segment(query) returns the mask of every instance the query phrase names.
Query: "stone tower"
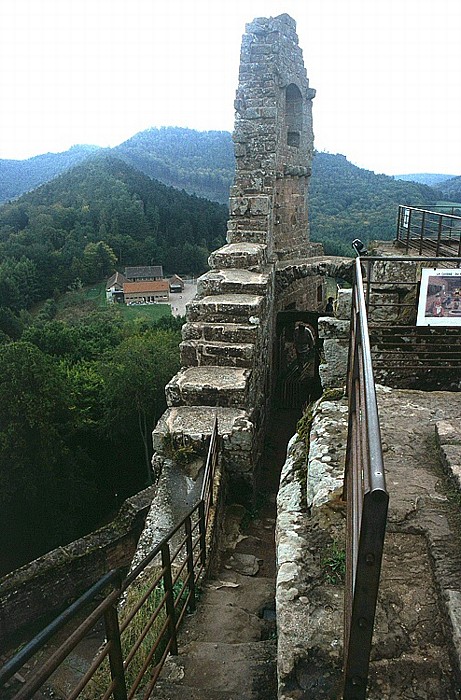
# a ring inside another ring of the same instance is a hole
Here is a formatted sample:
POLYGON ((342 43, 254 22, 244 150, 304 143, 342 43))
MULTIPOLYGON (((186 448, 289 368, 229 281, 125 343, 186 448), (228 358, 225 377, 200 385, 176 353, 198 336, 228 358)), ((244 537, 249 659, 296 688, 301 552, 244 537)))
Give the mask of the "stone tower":
POLYGON ((247 242, 266 244, 269 260, 286 260, 308 256, 310 252, 307 199, 313 149, 312 112, 312 100, 316 92, 310 88, 296 31, 296 22, 286 14, 273 18, 258 18, 248 24, 242 41, 239 80, 235 103, 236 113, 234 135, 236 163, 236 173, 230 199, 230 214, 227 239, 229 243, 247 242))

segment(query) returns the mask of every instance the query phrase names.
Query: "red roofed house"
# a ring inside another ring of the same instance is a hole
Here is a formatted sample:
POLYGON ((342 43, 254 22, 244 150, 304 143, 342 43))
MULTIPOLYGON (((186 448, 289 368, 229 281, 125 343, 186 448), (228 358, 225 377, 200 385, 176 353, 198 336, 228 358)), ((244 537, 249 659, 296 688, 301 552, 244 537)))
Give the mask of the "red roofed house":
POLYGON ((147 280, 145 281, 130 282, 126 281, 123 286, 124 297, 125 303, 129 304, 135 302, 140 303, 169 302, 169 284, 168 280, 147 280))

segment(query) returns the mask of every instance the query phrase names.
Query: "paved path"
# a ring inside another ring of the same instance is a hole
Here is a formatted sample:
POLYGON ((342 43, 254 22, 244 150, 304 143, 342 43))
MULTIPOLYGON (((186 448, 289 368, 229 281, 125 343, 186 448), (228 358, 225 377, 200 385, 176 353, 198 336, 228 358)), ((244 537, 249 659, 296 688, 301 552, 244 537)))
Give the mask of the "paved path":
POLYGON ((174 293, 170 294, 170 299, 172 314, 174 316, 185 316, 186 312, 186 304, 193 299, 195 295, 197 290, 197 286, 196 282, 186 282, 185 287, 182 294, 174 293))
POLYGON ((453 700, 460 697, 460 681, 457 668, 460 648, 461 596, 460 496, 442 463, 436 440, 436 427, 461 416, 461 393, 400 390, 377 387, 387 484, 390 497, 388 522, 369 682, 369 700, 405 699, 424 700, 453 700))

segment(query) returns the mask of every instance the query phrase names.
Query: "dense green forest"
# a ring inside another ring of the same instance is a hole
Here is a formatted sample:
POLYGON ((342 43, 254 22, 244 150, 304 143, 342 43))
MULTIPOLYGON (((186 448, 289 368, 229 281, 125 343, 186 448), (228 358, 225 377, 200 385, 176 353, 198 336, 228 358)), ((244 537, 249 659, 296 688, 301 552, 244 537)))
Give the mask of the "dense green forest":
POLYGON ((438 185, 438 187, 442 194, 442 199, 444 199, 458 203, 461 202, 461 176, 457 176, 443 182, 438 185))
MULTIPOLYGON (((440 189, 446 183, 439 183, 440 175, 431 180, 426 173, 424 180, 439 187, 438 191, 412 181, 379 175, 352 165, 342 154, 315 153, 310 191, 311 240, 324 242, 326 254, 350 253, 350 241, 357 237, 367 241, 378 238, 393 238, 398 203, 426 204, 441 198, 458 200, 460 188, 456 178, 448 182, 444 193, 440 189)), ((227 204, 229 190, 234 174, 234 161, 232 137, 230 133, 222 131, 199 132, 179 127, 166 127, 158 129, 149 129, 139 133, 113 149, 100 150, 105 154, 115 156, 150 178, 211 200, 227 204)), ((15 177, 12 183, 9 170, 3 166, 11 161, 0 161, 0 202, 3 188, 16 188, 17 194, 31 187, 20 184, 32 166, 36 167, 41 158, 46 158, 47 167, 44 171, 42 183, 49 178, 51 153, 24 161, 15 161, 15 177)), ((66 154, 53 154, 57 158, 54 168, 63 167, 66 159, 72 156, 73 148, 66 154)))
POLYGON ((114 154, 149 176, 167 184, 186 191, 227 205, 229 197, 229 188, 233 179, 235 164, 232 139, 230 132, 218 131, 199 132, 190 129, 175 127, 165 127, 158 129, 149 129, 139 133, 112 150, 114 154))
POLYGON ((166 317, 155 324, 142 320, 124 321, 117 305, 70 322, 56 319, 56 303, 50 300, 35 317, 16 329, 17 339, 3 342, 0 348, 0 514, 1 548, 0 575, 49 550, 78 537, 100 525, 103 517, 114 513, 124 499, 145 487, 150 481, 151 431, 165 408, 164 386, 178 368, 181 318, 166 317))
POLYGON ((341 255, 351 255, 351 241, 358 237, 365 243, 374 240, 389 240, 395 238, 396 228, 396 218, 399 204, 419 205, 434 202, 438 196, 432 188, 418 183, 399 181, 385 175, 381 175, 359 168, 348 161, 345 156, 317 152, 314 158, 309 197, 309 214, 311 230, 311 240, 323 242, 326 254, 341 255))
POLYGON ((190 195, 157 182, 113 157, 102 155, 89 160, 34 191, 0 208, 0 305, 17 312, 39 301, 59 294, 75 285, 96 282, 112 274, 116 265, 121 269, 126 265, 162 264, 166 273, 198 274, 206 270, 208 253, 224 244, 227 210, 224 206, 190 195))
POLYGON ((167 273, 203 273, 209 252, 223 244, 227 215, 226 207, 168 187, 147 177, 119 160, 102 153, 0 209, 0 474, 3 485, 0 495, 0 530, 4 541, 15 545, 1 548, 0 574, 91 530, 125 498, 146 486, 150 474, 151 432, 165 405, 164 386, 179 367, 180 321, 169 317, 154 324, 141 318, 126 321, 118 305, 85 315, 77 303, 65 321, 56 314, 64 295, 78 297, 81 287, 106 279, 118 265, 162 264, 167 273))

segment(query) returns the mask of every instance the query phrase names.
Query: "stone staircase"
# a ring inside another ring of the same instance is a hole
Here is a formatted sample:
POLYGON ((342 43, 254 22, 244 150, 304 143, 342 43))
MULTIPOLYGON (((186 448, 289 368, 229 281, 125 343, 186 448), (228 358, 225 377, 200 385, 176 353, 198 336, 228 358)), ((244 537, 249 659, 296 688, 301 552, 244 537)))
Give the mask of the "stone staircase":
POLYGON ((251 484, 255 455, 261 452, 261 447, 255 449, 255 441, 261 432, 270 366, 268 362, 261 362, 261 358, 270 356, 269 349, 273 300, 273 270, 267 259, 267 248, 265 244, 240 241, 223 246, 212 254, 209 261, 212 269, 198 280, 196 297, 188 304, 180 349, 182 367, 166 387, 168 410, 154 430, 154 449, 162 459, 162 443, 167 433, 178 444, 195 440, 203 444, 213 429, 214 419, 218 415, 218 426, 230 472, 251 484), (238 458, 234 459, 236 442, 240 442, 238 458), (185 409, 199 407, 202 415, 185 409), (220 408, 228 411, 222 424, 223 415, 220 408), (240 438, 233 439, 240 432, 240 438))

